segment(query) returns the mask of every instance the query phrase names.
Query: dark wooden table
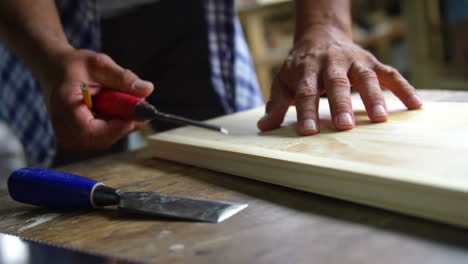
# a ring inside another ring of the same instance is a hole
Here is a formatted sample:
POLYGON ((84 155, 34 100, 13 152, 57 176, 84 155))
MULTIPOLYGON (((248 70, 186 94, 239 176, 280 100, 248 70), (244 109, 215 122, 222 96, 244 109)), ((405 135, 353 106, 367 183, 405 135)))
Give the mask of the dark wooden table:
MULTIPOLYGON (((206 198, 248 203, 250 207, 220 224, 201 223, 123 214, 112 209, 73 212, 50 210, 21 204, 10 200, 6 191, 0 192, 0 232, 7 233, 100 253, 148 262, 167 263, 427 263, 468 263, 468 231, 463 229, 295 190, 207 170, 152 158, 147 150, 118 154, 60 168, 62 170, 78 174, 101 181, 111 186, 130 191, 155 191, 206 198)), ((468 92, 436 92, 420 91, 423 98, 438 101, 468 101, 468 92)))

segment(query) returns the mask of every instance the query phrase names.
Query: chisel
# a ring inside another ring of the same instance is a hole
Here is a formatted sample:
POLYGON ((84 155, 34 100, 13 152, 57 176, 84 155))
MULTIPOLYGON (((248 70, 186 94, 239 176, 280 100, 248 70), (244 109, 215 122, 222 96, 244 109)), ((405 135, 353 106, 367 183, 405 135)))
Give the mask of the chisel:
MULTIPOLYGON (((165 113, 159 111, 152 105, 141 98, 136 97, 129 94, 109 89, 101 89, 97 94, 92 97, 92 103, 90 97, 85 95, 84 96, 86 104, 98 113, 106 116, 123 120, 136 120, 141 121, 157 119, 158 120, 184 125, 190 125, 220 132, 224 134, 228 134, 228 130, 222 127, 174 115, 165 113)), ((83 91, 89 87, 86 83, 82 83, 81 86, 83 91)))
POLYGON ((136 213, 148 214, 199 221, 212 222, 220 222, 226 219, 247 207, 247 204, 232 203, 223 201, 217 201, 164 194, 156 192, 126 192, 106 186, 102 183, 74 174, 54 170, 35 168, 23 168, 13 172, 8 179, 8 188, 10 196, 16 201, 50 208, 65 209, 88 209, 109 206, 117 206, 119 210, 124 210, 136 213))

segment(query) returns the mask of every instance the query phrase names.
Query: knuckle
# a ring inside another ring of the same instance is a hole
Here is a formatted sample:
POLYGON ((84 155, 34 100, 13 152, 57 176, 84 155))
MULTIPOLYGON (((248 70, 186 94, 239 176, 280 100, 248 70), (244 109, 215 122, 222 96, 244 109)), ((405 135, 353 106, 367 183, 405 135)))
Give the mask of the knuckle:
POLYGON ((334 105, 334 107, 335 111, 340 112, 348 112, 351 107, 350 103, 348 101, 342 100, 336 100, 333 105, 334 105))
POLYGON ((297 84, 299 89, 303 89, 306 88, 314 90, 317 90, 317 75, 314 73, 311 73, 307 74, 300 79, 299 80, 297 84))
POLYGON ((364 80, 371 79, 376 79, 377 77, 376 73, 373 71, 367 68, 362 68, 358 70, 357 74, 359 78, 364 80))
POLYGON ((315 98, 319 96, 319 92, 318 90, 311 87, 303 87, 303 88, 298 90, 296 93, 296 101, 298 101, 306 99, 315 98))
POLYGON ((399 77, 399 74, 397 70, 392 68, 393 69, 389 69, 386 73, 386 75, 392 78, 394 78, 394 79, 399 77))
POLYGON ((383 97, 381 93, 377 92, 369 92, 366 97, 367 97, 367 100, 374 102, 379 102, 383 101, 383 97))
POLYGON ((345 77, 340 75, 335 74, 331 74, 327 79, 328 85, 332 87, 349 87, 350 85, 348 78, 345 77))
POLYGON ((377 63, 378 61, 378 60, 372 53, 367 50, 364 49, 362 50, 363 54, 365 60, 366 58, 368 62, 373 63, 377 63))
POLYGON ((135 74, 130 70, 128 69, 124 69, 119 75, 119 82, 123 84, 131 84, 136 78, 135 74))
POLYGON ((380 65, 379 67, 382 72, 388 77, 393 78, 398 78, 399 76, 399 71, 394 68, 390 66, 386 65, 380 65))
POLYGON ((101 53, 99 53, 92 57, 91 56, 91 61, 92 65, 93 65, 97 68, 101 68, 107 66, 112 60, 108 55, 101 53))
POLYGON ((300 59, 302 60, 297 61, 295 67, 295 71, 298 75, 302 75, 306 74, 308 69, 308 65, 309 65, 306 60, 300 59))
POLYGON ((349 60, 349 56, 348 51, 344 50, 337 49, 336 47, 331 47, 326 54, 323 55, 323 61, 327 66, 327 67, 331 68, 337 65, 341 65, 345 63, 349 60))
POLYGON ((338 95, 336 96, 335 96, 334 100, 334 104, 337 105, 346 105, 346 106, 350 105, 350 97, 348 96, 342 95, 338 95))
POLYGON ((319 58, 319 55, 314 53, 308 53, 306 54, 300 55, 294 58, 293 61, 295 70, 310 70, 314 68, 316 62, 319 58))
POLYGON ((308 52, 301 57, 305 59, 315 60, 319 59, 321 56, 322 55, 318 52, 308 52))

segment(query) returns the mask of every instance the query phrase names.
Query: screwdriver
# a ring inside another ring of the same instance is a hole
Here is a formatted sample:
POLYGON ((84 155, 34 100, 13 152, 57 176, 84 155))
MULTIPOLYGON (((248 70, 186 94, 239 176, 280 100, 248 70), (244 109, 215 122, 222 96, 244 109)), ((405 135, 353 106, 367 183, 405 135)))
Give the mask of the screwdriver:
MULTIPOLYGON (((165 113, 159 111, 152 105, 142 99, 129 94, 109 89, 101 89, 97 94, 93 96, 92 102, 92 107, 98 113, 110 117, 123 120, 135 120, 139 121, 154 120, 154 119, 182 125, 190 125, 220 132, 227 135, 229 133, 226 128, 174 115, 165 113)), ((86 99, 90 94, 83 91, 89 87, 86 83, 82 83, 81 86, 85 100, 89 100, 91 102, 90 99, 86 99)), ((91 103, 87 104, 89 107, 91 103)))

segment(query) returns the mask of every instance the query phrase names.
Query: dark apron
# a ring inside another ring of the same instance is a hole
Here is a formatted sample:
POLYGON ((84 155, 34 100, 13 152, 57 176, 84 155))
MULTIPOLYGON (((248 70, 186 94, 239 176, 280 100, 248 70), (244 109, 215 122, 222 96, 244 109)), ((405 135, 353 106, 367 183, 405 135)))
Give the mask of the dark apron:
MULTIPOLYGON (((152 81, 155 85, 155 91, 146 99, 160 111, 179 115, 199 120, 203 120, 226 114, 211 81, 211 72, 208 49, 207 30, 203 0, 162 0, 135 8, 119 16, 102 21, 102 46, 103 52, 109 55, 119 64, 134 71, 142 79, 152 81)), ((174 125, 156 121, 151 124, 157 130, 163 130, 174 127, 174 125)))

